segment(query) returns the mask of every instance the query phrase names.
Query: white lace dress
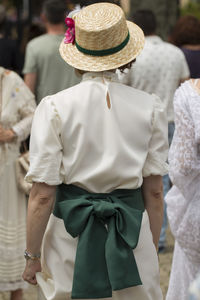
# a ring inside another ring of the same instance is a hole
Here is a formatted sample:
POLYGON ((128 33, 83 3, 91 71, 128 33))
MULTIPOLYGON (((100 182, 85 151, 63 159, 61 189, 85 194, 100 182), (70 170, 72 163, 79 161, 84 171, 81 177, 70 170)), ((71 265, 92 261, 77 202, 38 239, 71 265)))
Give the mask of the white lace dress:
POLYGON ((17 135, 17 138, 11 143, 0 143, 0 291, 10 291, 25 287, 25 283, 22 279, 22 274, 25 264, 23 253, 25 248, 26 230, 26 207, 27 201, 24 193, 19 190, 17 186, 15 170, 15 163, 19 153, 19 148, 20 142, 24 140, 29 135, 31 126, 32 119, 35 108, 35 103, 33 95, 20 77, 15 73, 4 69, 0 67, 0 80, 2 79, 2 111, 0 121, 1 125, 5 128, 13 128, 17 135))
POLYGON ((176 92, 174 100, 175 122, 175 132, 169 154, 170 176, 173 186, 167 195, 166 200, 168 208, 168 216, 171 229, 175 239, 175 246, 171 273, 168 291, 166 300, 184 300, 188 299, 188 289, 190 284, 200 269, 200 95, 196 88, 191 81, 186 81, 176 92))

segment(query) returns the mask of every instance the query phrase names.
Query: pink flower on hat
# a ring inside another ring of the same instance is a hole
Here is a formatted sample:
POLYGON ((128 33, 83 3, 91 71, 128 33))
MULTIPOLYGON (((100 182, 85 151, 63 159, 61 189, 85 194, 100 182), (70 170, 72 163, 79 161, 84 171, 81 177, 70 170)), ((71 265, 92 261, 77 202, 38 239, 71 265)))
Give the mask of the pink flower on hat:
POLYGON ((65 38, 64 41, 65 44, 71 43, 73 44, 75 40, 75 23, 73 19, 68 17, 65 20, 65 24, 66 24, 68 28, 65 34, 65 38))

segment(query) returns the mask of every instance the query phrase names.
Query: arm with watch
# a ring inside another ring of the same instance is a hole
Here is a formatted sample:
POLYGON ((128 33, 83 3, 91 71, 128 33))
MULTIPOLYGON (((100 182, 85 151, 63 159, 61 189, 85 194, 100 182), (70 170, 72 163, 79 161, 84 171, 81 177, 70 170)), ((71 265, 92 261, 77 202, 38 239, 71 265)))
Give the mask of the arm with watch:
POLYGON ((25 251, 24 255, 26 259, 26 266, 25 270, 23 274, 23 279, 31 284, 36 285, 37 283, 36 277, 36 273, 41 271, 40 256, 41 245, 43 237, 50 215, 52 211, 55 197, 56 186, 51 186, 44 183, 34 183, 30 193, 28 205, 27 240, 27 247, 25 251))

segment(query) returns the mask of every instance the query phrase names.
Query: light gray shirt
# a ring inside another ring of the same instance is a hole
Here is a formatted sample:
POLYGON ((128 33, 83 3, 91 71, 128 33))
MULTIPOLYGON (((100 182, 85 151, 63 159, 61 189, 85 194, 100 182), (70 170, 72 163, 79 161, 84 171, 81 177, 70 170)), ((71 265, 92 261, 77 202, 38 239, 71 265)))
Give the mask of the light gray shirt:
POLYGON ((173 107, 173 99, 175 91, 179 85, 181 80, 188 78, 190 75, 188 66, 186 61, 184 55, 180 49, 173 45, 169 43, 163 41, 160 37, 154 35, 146 37, 145 46, 143 50, 136 60, 131 69, 128 73, 123 76, 119 75, 122 82, 131 86, 138 89, 145 91, 149 93, 154 93, 159 96, 163 103, 167 112, 168 122, 173 122, 174 118, 173 107))
POLYGON ((27 46, 25 59, 25 63, 23 71, 24 74, 31 73, 37 73, 36 92, 36 99, 38 104, 44 96, 45 97, 56 93, 62 90, 70 87, 80 82, 80 80, 75 74, 74 69, 65 62, 64 62, 59 53, 59 47, 64 35, 60 35, 44 34, 30 41, 27 46))

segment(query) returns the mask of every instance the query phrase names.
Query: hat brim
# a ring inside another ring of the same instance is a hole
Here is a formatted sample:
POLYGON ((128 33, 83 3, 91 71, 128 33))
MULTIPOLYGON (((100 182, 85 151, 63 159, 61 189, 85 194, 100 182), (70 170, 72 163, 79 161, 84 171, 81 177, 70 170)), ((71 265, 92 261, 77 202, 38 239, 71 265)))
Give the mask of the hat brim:
POLYGON ((137 25, 132 22, 127 21, 127 25, 129 30, 130 38, 128 43, 123 49, 116 53, 110 55, 102 56, 97 56, 87 55, 79 51, 74 44, 66 44, 62 41, 59 49, 61 57, 70 65, 77 69, 96 72, 110 70, 115 69, 128 63, 133 60, 139 55, 142 50, 144 46, 144 40, 145 42, 143 31, 137 25))

